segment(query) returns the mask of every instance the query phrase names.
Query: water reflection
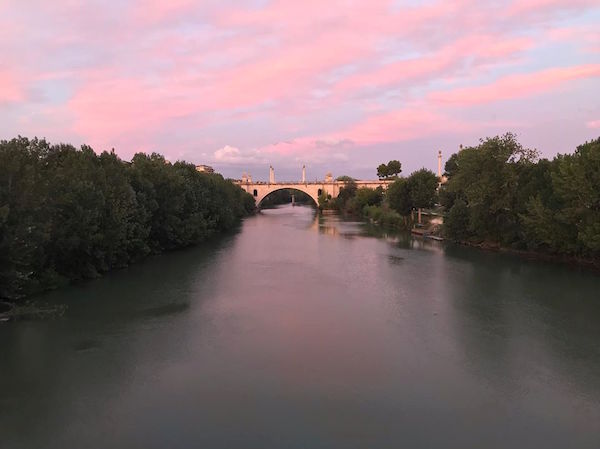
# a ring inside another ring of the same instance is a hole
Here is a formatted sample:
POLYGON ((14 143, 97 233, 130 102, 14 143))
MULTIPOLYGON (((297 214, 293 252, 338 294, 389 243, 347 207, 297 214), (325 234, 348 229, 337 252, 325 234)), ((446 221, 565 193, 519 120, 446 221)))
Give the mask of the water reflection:
POLYGON ((82 431, 93 435, 111 421, 110 416, 124 385, 134 385, 187 349, 182 344, 190 318, 183 314, 190 308, 192 292, 210 291, 211 268, 215 257, 232 243, 231 235, 211 244, 154 258, 102 279, 49 294, 43 299, 68 304, 68 311, 64 318, 50 321, 13 323, 0 328, 0 338, 5 344, 0 352, 0 383, 5 391, 18 393, 14 395, 0 394, 0 433, 8 447, 18 447, 19 440, 28 440, 31 447, 67 447, 78 437, 69 433, 79 424, 82 431), (99 427, 88 428, 97 413, 99 427), (169 332, 172 325, 178 326, 179 334, 169 332), (74 426, 68 425, 75 415, 79 417, 74 426))
POLYGON ((598 276, 414 238, 405 233, 389 233, 332 215, 317 215, 308 207, 284 207, 264 211, 246 220, 238 233, 197 248, 155 258, 105 278, 48 295, 47 300, 69 303, 68 315, 56 321, 14 323, 0 327, 0 440, 5 447, 163 448, 310 447, 350 448, 378 447, 597 447, 600 422, 600 377, 598 276))

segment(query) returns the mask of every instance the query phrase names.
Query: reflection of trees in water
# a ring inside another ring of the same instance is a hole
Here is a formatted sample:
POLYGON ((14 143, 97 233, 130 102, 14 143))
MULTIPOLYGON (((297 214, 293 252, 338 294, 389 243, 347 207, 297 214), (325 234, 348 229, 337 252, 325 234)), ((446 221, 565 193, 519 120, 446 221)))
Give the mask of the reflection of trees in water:
POLYGON ((476 376, 482 377, 507 394, 519 395, 527 388, 550 389, 552 385, 569 391, 573 385, 583 396, 600 398, 600 345, 600 303, 597 299, 599 280, 594 274, 576 271, 556 264, 526 261, 509 255, 482 252, 476 249, 448 245, 444 253, 461 268, 445 272, 448 284, 448 297, 458 312, 454 313, 456 334, 462 344, 465 364, 476 376))
POLYGON ((443 255, 444 249, 444 244, 436 241, 420 237, 414 236, 409 232, 402 230, 387 229, 377 225, 364 221, 357 221, 352 217, 345 217, 337 212, 325 210, 319 214, 313 228, 318 229, 320 233, 332 236, 337 236, 349 239, 360 237, 369 237, 386 240, 395 246, 402 249, 424 250, 437 252, 443 255))
POLYGON ((326 235, 339 237, 347 239, 352 239, 363 235, 362 222, 353 221, 349 219, 345 219, 336 212, 326 210, 319 214, 318 219, 318 228, 319 232, 326 235))
POLYGON ((377 238, 384 239, 392 243, 399 248, 405 249, 424 250, 436 252, 442 254, 444 251, 444 244, 437 241, 418 236, 414 236, 409 232, 405 230, 401 230, 385 229, 380 226, 366 223, 364 227, 364 235, 377 238))
MULTIPOLYGON (((231 244, 235 237, 230 235, 191 249, 161 255, 94 281, 50 293, 42 297, 44 301, 65 303, 69 306, 65 319, 32 322, 0 327, 0 364, 10 369, 0 369, 0 433, 7 444, 31 433, 31 425, 44 422, 47 433, 41 432, 29 436, 40 439, 38 447, 49 447, 60 438, 69 439, 66 421, 70 416, 89 413, 89 409, 78 411, 83 397, 92 404, 106 406, 107 410, 97 410, 100 414, 108 412, 122 393, 122 389, 141 377, 150 376, 157 363, 166 363, 188 347, 184 344, 190 313, 199 298, 210 297, 213 273, 219 269, 219 251, 231 244), (177 332, 168 324, 177 319, 177 332)), ((85 431, 94 432, 95 425, 85 431)), ((195 334, 202 330, 193 328, 195 334)))

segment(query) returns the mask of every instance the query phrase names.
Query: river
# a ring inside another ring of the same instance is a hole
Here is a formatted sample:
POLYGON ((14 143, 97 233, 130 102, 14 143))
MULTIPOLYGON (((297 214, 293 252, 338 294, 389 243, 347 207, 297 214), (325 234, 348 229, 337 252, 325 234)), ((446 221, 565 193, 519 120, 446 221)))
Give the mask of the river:
POLYGON ((341 220, 337 215, 316 216, 311 208, 287 206, 265 211, 244 221, 239 231, 195 248, 155 257, 106 277, 45 295, 40 300, 69 305, 64 318, 0 324, 0 448, 258 448, 600 448, 600 275, 575 268, 410 238, 387 236, 360 223, 341 220))

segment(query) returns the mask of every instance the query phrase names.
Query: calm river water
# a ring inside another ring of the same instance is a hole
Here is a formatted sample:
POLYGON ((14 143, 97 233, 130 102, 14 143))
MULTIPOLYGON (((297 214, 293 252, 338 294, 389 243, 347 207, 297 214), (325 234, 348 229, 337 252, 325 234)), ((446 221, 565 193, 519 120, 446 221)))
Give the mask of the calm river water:
POLYGON ((69 304, 64 319, 0 324, 0 448, 145 448, 600 448, 600 276, 572 268, 417 240, 373 235, 364 225, 329 216, 318 217, 307 207, 280 207, 247 219, 237 233, 201 247, 157 257, 98 280, 52 293, 42 300, 69 304))

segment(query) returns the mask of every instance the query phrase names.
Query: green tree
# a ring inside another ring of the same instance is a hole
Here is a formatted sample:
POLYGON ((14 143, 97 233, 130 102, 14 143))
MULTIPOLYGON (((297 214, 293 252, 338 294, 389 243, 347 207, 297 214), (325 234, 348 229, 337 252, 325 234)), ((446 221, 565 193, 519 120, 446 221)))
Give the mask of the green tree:
POLYGON ((331 205, 331 195, 327 194, 325 191, 321 191, 323 192, 318 196, 318 205, 319 209, 323 210, 324 209, 329 209, 331 205))
POLYGON ((411 212, 413 206, 408 182, 406 178, 399 178, 387 187, 386 196, 390 208, 397 212, 403 216, 408 216, 411 212))
POLYGON ((455 154, 452 154, 450 158, 446 161, 444 169, 445 169, 444 174, 445 177, 450 178, 454 176, 458 171, 458 162, 459 156, 456 152, 455 154))
POLYGON ((522 215, 526 235, 535 244, 548 251, 590 258, 599 258, 600 251, 600 138, 579 146, 573 155, 558 155, 551 163, 542 161, 547 169, 541 173, 537 187, 527 203, 527 209, 522 215))
POLYGON ((377 206, 381 204, 383 199, 383 191, 381 187, 375 189, 371 189, 366 187, 362 187, 357 189, 355 195, 349 203, 349 210, 356 214, 362 214, 363 210, 365 206, 377 206))
POLYGON ((347 206, 349 201, 356 196, 357 186, 353 179, 345 182, 345 186, 341 187, 338 195, 335 200, 336 209, 341 210, 345 210, 347 206))
POLYGON ((79 149, 67 144, 51 145, 42 140, 19 137, 8 141, 0 141, 0 298, 15 299, 74 280, 90 278, 117 267, 125 266, 149 253, 184 247, 198 242, 219 231, 231 228, 238 219, 254 210, 254 198, 219 175, 198 173, 193 165, 182 162, 170 164, 160 155, 135 154, 131 164, 122 162, 113 152, 98 155, 87 145, 79 149))
POLYGON ((379 178, 387 178, 397 176, 401 171, 401 163, 397 160, 392 160, 385 164, 380 164, 377 168, 377 174, 379 178))
POLYGON ((485 139, 476 147, 466 147, 451 158, 452 162, 447 168, 450 176, 445 188, 448 194, 464 200, 469 211, 469 220, 475 237, 481 240, 489 240, 511 246, 520 244, 522 237, 520 217, 519 192, 520 173, 526 168, 535 163, 537 159, 537 151, 524 148, 510 132, 504 135, 485 139))
POLYGON ((401 167, 401 163, 397 160, 392 160, 388 162, 387 167, 388 176, 390 177, 399 175, 402 171, 401 167))
POLYGON ((45 187, 43 159, 49 150, 47 141, 35 139, 31 140, 20 136, 10 141, 0 141, 0 298, 18 298, 34 291, 46 256, 44 248, 49 239, 48 227, 50 218, 47 211, 47 192, 45 187))
POLYGON ((408 188, 412 205, 415 208, 428 208, 434 205, 437 197, 438 177, 430 170, 423 168, 412 173, 407 180, 408 188))
POLYGON ((470 229, 469 212, 466 202, 460 198, 456 200, 446 216, 444 222, 444 231, 446 235, 455 240, 462 241, 466 239, 470 236, 469 229, 470 229))
POLYGON ((382 163, 377 168, 377 176, 380 178, 386 178, 389 176, 389 172, 388 167, 387 165, 382 163))

